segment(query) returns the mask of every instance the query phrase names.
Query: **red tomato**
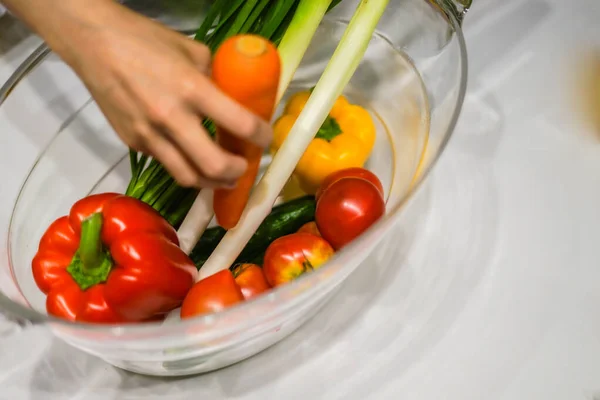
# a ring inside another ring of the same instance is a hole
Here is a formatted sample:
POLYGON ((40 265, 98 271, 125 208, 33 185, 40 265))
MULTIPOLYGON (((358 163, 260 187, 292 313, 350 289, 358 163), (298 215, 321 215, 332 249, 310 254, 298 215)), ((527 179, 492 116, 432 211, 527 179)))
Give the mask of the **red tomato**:
POLYGON ((183 302, 180 313, 181 318, 184 319, 206 314, 218 312, 223 310, 228 307, 244 301, 244 297, 240 288, 235 281, 232 272, 226 269, 199 281, 191 288, 183 302))
POLYGON ((366 180, 372 183, 380 191, 382 198, 384 195, 384 191, 383 186, 381 182, 377 176, 372 172, 364 168, 356 167, 352 168, 349 168, 336 171, 327 176, 322 182, 320 186, 315 195, 316 202, 317 202, 325 190, 326 190, 334 183, 342 178, 351 177, 361 178, 366 180))
POLYGON ((281 285, 293 280, 303 274, 318 268, 322 265, 334 254, 334 250, 329 243, 322 238, 309 233, 294 233, 277 239, 267 248, 264 259, 263 271, 267 280, 273 287, 281 285))
POLYGON ((257 296, 269 290, 271 287, 268 283, 261 267, 255 264, 237 264, 232 271, 235 281, 240 288, 242 292, 244 299, 247 300, 257 296))
POLYGON ((327 190, 323 192, 317 204, 316 211, 316 222, 322 237, 338 250, 353 240, 365 231, 385 213, 385 203, 378 188, 367 180, 360 178, 347 177, 338 180, 330 185, 327 190))
POLYGON ((315 221, 304 224, 297 232, 302 233, 300 232, 309 233, 317 236, 321 236, 319 231, 315 222, 313 222, 315 221))

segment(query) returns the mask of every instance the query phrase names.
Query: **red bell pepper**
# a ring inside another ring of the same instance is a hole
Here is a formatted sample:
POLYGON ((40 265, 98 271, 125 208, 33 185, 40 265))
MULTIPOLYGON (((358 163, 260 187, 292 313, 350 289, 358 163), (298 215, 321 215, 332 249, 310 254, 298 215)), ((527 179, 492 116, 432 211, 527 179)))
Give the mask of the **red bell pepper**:
POLYGON ((192 260, 180 249, 175 229, 152 208, 139 200, 115 193, 105 193, 89 196, 80 200, 73 205, 69 214, 54 221, 41 238, 38 251, 32 262, 33 277, 40 290, 47 295, 46 308, 49 314, 72 321, 95 323, 114 323, 137 322, 160 318, 180 305, 195 281, 197 270, 192 260))

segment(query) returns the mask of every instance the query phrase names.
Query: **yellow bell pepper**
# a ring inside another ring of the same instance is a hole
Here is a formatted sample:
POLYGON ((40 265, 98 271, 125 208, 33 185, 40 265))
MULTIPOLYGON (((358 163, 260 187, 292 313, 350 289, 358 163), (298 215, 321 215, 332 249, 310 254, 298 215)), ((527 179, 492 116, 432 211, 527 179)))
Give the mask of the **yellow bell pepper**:
MULTIPOLYGON (((357 105, 350 104, 344 96, 340 96, 335 103, 326 120, 315 137, 309 145, 295 169, 294 174, 302 190, 309 194, 314 194, 326 176, 338 170, 354 167, 363 167, 371 153, 375 142, 376 132, 375 125, 368 111, 357 105)), ((310 95, 310 91, 306 90, 294 94, 287 103, 283 115, 274 123, 274 136, 271 146, 271 151, 275 152, 280 148, 306 103, 310 95)))

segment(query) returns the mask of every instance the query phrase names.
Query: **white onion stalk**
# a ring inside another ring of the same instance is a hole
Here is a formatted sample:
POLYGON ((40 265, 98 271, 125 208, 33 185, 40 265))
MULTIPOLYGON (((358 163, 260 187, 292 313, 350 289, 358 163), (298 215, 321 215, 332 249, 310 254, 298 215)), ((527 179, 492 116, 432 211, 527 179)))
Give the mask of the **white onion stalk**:
MULTIPOLYGON (((277 98, 278 104, 288 87, 318 27, 333 0, 301 0, 295 12, 292 20, 278 47, 282 63, 282 69, 277 98)), ((187 255, 191 252, 214 216, 213 205, 213 197, 214 191, 210 189, 202 189, 195 200, 180 227, 178 233, 181 248, 187 255)))
POLYGON ((282 68, 277 98, 277 104, 281 100, 305 54, 320 24, 333 0, 301 0, 295 12, 294 17, 291 22, 278 47, 278 51, 282 60, 282 68))
POLYGON ((199 280, 226 269, 233 263, 270 211, 279 194, 290 177, 303 154, 325 120, 334 104, 358 67, 367 49, 372 36, 389 0, 361 0, 340 42, 305 106, 283 144, 275 155, 271 164, 253 191, 237 226, 226 233, 224 237, 200 270, 199 280))
POLYGON ((208 188, 200 190, 192 206, 188 212, 177 233, 180 243, 180 247, 185 253, 189 255, 199 240, 201 236, 208 226, 214 215, 213 206, 213 190, 208 188))

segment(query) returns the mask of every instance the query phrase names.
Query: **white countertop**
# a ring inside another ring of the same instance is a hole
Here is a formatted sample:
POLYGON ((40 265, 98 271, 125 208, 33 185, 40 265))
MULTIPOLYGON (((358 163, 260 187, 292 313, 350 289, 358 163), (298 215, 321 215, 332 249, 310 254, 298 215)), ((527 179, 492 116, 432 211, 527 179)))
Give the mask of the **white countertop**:
MULTIPOLYGON (((384 243, 398 251, 381 255, 393 259, 384 278, 364 280, 368 265, 358 270, 334 299, 319 315, 283 342, 253 358, 221 371, 192 378, 167 380, 136 376, 113 368, 54 339, 44 328, 36 328, 0 341, 0 399, 155 399, 167 395, 173 399, 291 399, 532 400, 600 400, 600 136, 584 126, 576 115, 570 93, 575 75, 574 65, 585 49, 600 48, 600 0, 476 0, 465 26, 470 59, 469 93, 457 131, 433 176, 407 214, 424 216, 418 230, 398 232, 399 237, 384 243)), ((0 22, 0 82, 4 80, 40 41, 17 26, 7 30, 7 20, 0 22)), ((12 149, 0 146, 1 210, 10 208, 30 161, 19 163, 12 149)), ((7 210, 0 212, 0 232, 5 231, 7 210)))

